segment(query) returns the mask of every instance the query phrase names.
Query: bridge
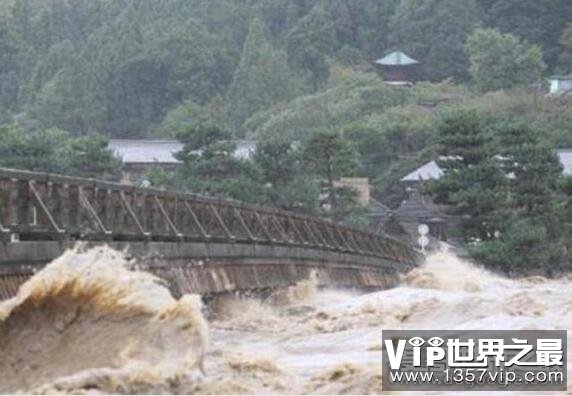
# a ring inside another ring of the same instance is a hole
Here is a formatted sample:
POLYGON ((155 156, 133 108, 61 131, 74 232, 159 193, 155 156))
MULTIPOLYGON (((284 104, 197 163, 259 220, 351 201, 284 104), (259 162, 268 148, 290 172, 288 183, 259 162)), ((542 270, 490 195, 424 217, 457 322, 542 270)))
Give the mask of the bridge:
POLYGON ((406 243, 386 235, 375 234, 311 216, 229 200, 216 199, 187 193, 137 187, 97 180, 0 168, 0 298, 8 298, 15 294, 19 286, 37 270, 80 241, 84 241, 89 245, 106 244, 137 259, 138 264, 166 281, 174 294, 190 293, 215 293, 239 290, 261 290, 292 285, 315 271, 321 285, 358 288, 387 288, 396 284, 399 273, 410 269, 421 262, 423 255, 406 243))

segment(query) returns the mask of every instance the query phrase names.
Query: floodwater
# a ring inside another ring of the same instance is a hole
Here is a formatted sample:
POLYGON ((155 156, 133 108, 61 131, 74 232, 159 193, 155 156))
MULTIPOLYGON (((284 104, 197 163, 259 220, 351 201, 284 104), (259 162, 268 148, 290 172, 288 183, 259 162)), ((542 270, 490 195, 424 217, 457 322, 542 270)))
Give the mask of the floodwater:
POLYGON ((185 296, 178 300, 173 299, 158 279, 134 268, 120 253, 102 247, 85 252, 69 251, 38 273, 22 287, 17 297, 0 304, 0 393, 188 393, 211 394, 364 394, 381 392, 381 334, 383 329, 572 329, 571 279, 549 280, 539 277, 516 280, 505 279, 461 260, 446 251, 433 254, 424 266, 404 275, 400 286, 390 290, 366 293, 318 289, 319 279, 312 277, 288 289, 278 292, 263 302, 252 298, 223 297, 204 307, 199 296, 185 296))

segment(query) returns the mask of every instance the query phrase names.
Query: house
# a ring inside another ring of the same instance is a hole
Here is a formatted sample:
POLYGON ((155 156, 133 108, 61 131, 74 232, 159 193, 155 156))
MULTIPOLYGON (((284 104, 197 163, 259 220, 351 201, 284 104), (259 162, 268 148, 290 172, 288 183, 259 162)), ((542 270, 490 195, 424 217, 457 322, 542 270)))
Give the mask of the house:
POLYGON ((407 183, 412 182, 417 182, 425 180, 433 179, 437 179, 441 177, 443 173, 442 169, 439 166, 435 161, 430 161, 419 168, 410 173, 401 179, 401 182, 407 183))
MULTIPOLYGON (((175 154, 183 149, 184 144, 177 140, 153 139, 111 139, 109 143, 108 147, 121 160, 122 164, 123 182, 132 182, 142 177, 150 170, 159 167, 163 169, 173 171, 182 165, 181 161, 175 158, 175 154)), ((256 149, 256 144, 252 141, 242 140, 236 142, 237 146, 234 154, 235 158, 242 159, 246 159, 250 158, 256 149)))
POLYGON ((395 51, 373 62, 379 72, 387 83, 393 85, 410 85, 415 79, 415 73, 419 62, 401 51, 395 51))
MULTIPOLYGON (((400 222, 410 235, 415 235, 417 226, 422 223, 429 225, 430 235, 439 240, 451 240, 451 231, 457 227, 460 217, 448 215, 445 206, 435 204, 431 198, 421 194, 418 187, 419 183, 429 180, 437 180, 443 175, 443 171, 439 166, 436 161, 430 161, 405 176, 400 180, 406 187, 407 193, 407 197, 395 211, 400 222)), ((556 151, 563 169, 563 175, 572 175, 572 149, 561 149, 556 151)))
POLYGON ((572 92, 572 74, 568 75, 552 76, 548 79, 550 85, 549 88, 549 94, 562 94, 572 92))
MULTIPOLYGON (((400 181, 407 184, 415 183, 432 179, 437 180, 443 175, 443 171, 439 166, 436 161, 430 161, 405 176, 400 181)), ((572 175, 572 149, 558 149, 556 153, 563 168, 563 175, 572 175)))

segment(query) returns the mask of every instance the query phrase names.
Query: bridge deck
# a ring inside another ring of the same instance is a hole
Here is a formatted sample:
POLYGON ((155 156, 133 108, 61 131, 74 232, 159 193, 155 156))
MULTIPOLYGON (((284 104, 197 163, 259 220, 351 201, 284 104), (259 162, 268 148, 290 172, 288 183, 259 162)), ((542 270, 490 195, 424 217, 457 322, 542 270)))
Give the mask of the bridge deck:
MULTIPOLYGON (((359 266, 359 272, 386 273, 409 268, 421 261, 421 255, 409 245, 389 236, 371 233, 310 216, 233 201, 209 198, 192 194, 147 188, 142 188, 96 180, 6 169, 0 169, 0 275, 6 278, 22 279, 30 266, 44 265, 76 241, 89 241, 93 243, 106 243, 121 248, 129 246, 137 257, 148 262, 152 270, 173 278, 174 268, 195 268, 195 275, 199 273, 197 262, 207 262, 211 266, 225 265, 229 270, 232 264, 240 263, 240 273, 244 273, 248 267, 265 260, 270 263, 284 263, 284 270, 301 267, 323 267, 328 261, 332 268, 343 266, 348 269, 359 266), (167 261, 172 268, 169 272, 158 262, 157 257, 171 257, 167 261)), ((203 283, 180 280, 177 287, 183 291, 218 291, 219 286, 203 286, 212 283, 204 278, 203 283), (193 287, 181 286, 194 283, 193 287)), ((231 279, 225 289, 248 287, 231 279)), ((271 271, 265 270, 268 280, 261 283, 272 285, 271 271)), ((251 276, 250 281, 262 288, 251 276)), ((299 277, 292 274, 292 281, 299 277)), ((239 272, 230 277, 237 278, 239 272)))

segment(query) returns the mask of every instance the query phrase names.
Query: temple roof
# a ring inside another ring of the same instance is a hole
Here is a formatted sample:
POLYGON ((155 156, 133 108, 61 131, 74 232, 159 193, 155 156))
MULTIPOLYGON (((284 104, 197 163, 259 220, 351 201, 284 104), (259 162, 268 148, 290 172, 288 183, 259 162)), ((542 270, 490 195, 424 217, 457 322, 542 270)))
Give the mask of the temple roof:
POLYGON ((395 51, 378 60, 373 62, 380 65, 389 66, 404 66, 418 64, 418 61, 410 57, 406 54, 400 51, 395 51))

